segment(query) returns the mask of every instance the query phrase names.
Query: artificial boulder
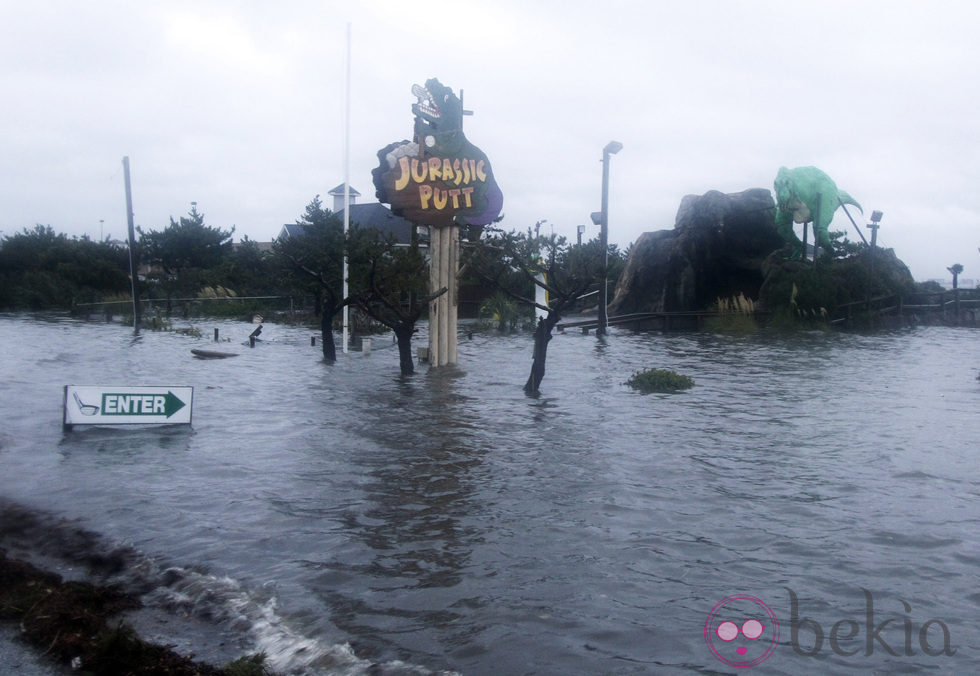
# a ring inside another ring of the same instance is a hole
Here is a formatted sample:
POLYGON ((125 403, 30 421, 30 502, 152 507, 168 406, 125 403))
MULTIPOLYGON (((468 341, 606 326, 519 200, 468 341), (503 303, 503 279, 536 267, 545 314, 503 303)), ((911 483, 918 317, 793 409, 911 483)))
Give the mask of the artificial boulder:
POLYGON ((618 315, 642 312, 664 312, 701 310, 709 307, 719 298, 729 299, 740 295, 756 300, 763 282, 763 262, 770 253, 784 246, 775 226, 775 204, 769 189, 755 188, 738 193, 726 194, 716 191, 684 197, 676 214, 674 229, 643 233, 634 243, 624 270, 618 282, 609 313, 618 315))

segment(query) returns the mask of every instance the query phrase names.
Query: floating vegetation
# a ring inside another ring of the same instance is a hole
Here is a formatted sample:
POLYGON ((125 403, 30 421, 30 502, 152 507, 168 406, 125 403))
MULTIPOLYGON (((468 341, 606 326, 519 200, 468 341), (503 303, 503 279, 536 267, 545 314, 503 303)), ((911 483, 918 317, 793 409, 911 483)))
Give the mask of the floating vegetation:
POLYGON ((487 319, 491 322, 496 323, 498 330, 502 332, 515 329, 522 315, 516 303, 501 292, 497 291, 491 296, 484 300, 479 309, 479 317, 487 319))
POLYGON ((648 369, 633 374, 625 384, 644 393, 672 393, 688 389, 694 386, 695 382, 692 378, 666 369, 648 369))

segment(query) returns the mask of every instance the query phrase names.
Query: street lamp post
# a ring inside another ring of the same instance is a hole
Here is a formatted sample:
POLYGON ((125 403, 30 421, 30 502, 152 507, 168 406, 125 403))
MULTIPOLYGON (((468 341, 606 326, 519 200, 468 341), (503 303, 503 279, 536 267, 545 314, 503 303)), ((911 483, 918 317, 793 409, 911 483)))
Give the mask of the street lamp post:
POLYGON ((870 310, 871 294, 871 286, 873 282, 875 263, 875 252, 878 228, 880 227, 880 221, 883 215, 883 211, 875 210, 871 216, 871 223, 865 227, 871 229, 872 233, 869 251, 869 263, 868 282, 866 290, 866 310, 870 310))
POLYGON ((607 333, 608 319, 607 315, 608 295, 607 265, 608 261, 608 192, 610 155, 618 153, 623 147, 622 143, 615 141, 611 141, 603 148, 602 166, 602 184, 600 244, 602 251, 602 284, 600 288, 600 299, 598 311, 597 335, 603 335, 607 333))

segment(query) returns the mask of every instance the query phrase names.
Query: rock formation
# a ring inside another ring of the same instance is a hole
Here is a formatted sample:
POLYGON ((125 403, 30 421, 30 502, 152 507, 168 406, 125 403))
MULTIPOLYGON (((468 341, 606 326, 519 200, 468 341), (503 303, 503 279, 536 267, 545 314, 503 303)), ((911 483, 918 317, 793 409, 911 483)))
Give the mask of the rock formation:
POLYGON ((829 318, 849 314, 857 302, 863 307, 866 298, 905 296, 915 290, 909 270, 891 249, 876 249, 873 269, 868 248, 859 248, 849 256, 834 259, 824 251, 816 267, 811 261, 786 260, 792 252, 776 229, 774 200, 768 189, 751 189, 730 195, 715 191, 684 197, 677 212, 674 229, 643 233, 634 244, 609 309, 610 316, 646 312, 673 312, 711 309, 718 299, 728 300, 740 295, 755 302, 756 309, 790 316, 829 318))
POLYGON ((769 254, 784 245, 775 227, 775 204, 769 189, 756 188, 733 194, 710 191, 702 195, 688 195, 682 200, 675 219, 674 229, 643 233, 634 244, 609 309, 611 315, 647 312, 699 310, 707 308, 719 298, 730 298, 740 294, 755 300, 764 281, 763 262, 769 254))

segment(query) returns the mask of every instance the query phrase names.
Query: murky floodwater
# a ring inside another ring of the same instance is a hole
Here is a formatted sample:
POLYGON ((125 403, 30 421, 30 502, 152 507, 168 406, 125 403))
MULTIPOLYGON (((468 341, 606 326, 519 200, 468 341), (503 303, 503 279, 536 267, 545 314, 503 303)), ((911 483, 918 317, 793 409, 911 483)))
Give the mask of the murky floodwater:
POLYGON ((253 326, 231 322, 198 322, 206 337, 218 326, 234 359, 194 360, 189 349, 215 347, 209 340, 149 331, 136 338, 121 326, 7 315, 1 317, 0 496, 139 552, 120 575, 140 582, 149 604, 198 617, 239 645, 266 651, 274 668, 325 674, 344 673, 453 671, 469 674, 735 673, 742 664, 756 663, 752 673, 975 672, 980 668, 980 416, 978 333, 964 329, 926 328, 870 336, 817 333, 731 337, 701 334, 636 334, 614 330, 605 342, 575 332, 554 337, 540 398, 522 394, 531 356, 530 336, 478 332, 460 342, 460 366, 398 377, 396 349, 377 338, 371 355, 353 353, 325 366, 308 330, 266 324, 258 347, 242 346, 253 326), (195 388, 192 428, 80 428, 62 432, 62 387, 66 385, 189 385, 195 388), (695 378, 696 388, 679 395, 638 395, 623 384, 633 370, 668 367, 695 378), (728 642, 717 631, 723 619, 742 629, 728 642), (764 632, 755 638, 747 619, 760 619, 764 632))

